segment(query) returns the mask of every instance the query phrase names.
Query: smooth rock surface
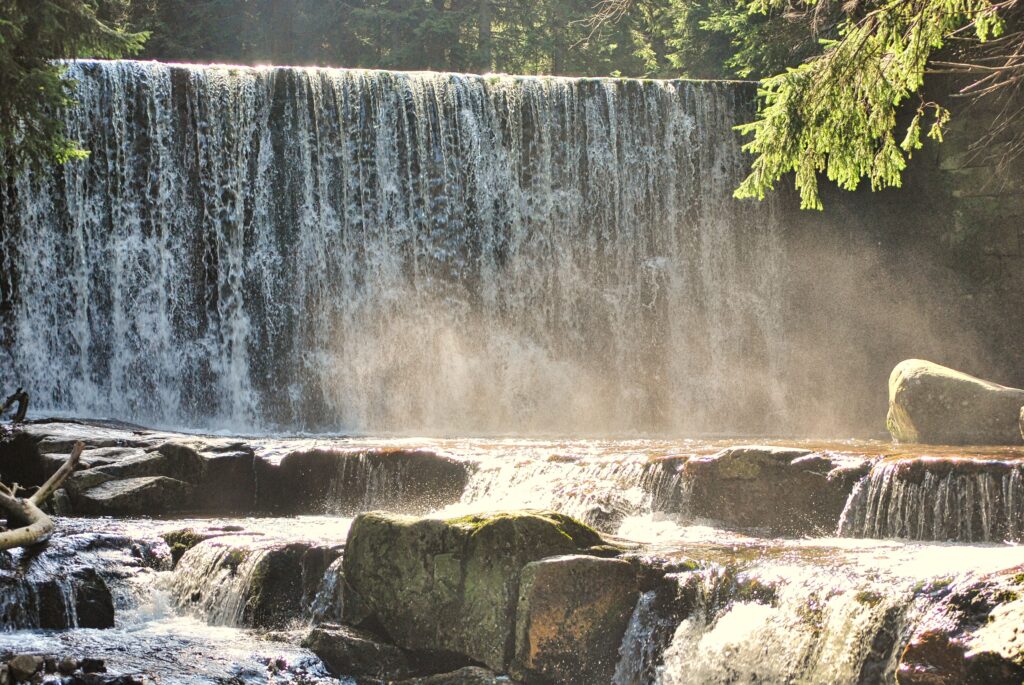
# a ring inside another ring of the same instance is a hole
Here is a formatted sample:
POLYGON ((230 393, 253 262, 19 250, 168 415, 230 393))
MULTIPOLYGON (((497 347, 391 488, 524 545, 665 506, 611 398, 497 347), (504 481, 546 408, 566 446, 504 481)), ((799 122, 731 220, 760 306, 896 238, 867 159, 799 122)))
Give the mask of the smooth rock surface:
POLYGON ((604 543, 596 532, 566 516, 552 512, 518 511, 448 520, 414 518, 374 512, 357 517, 350 531, 342 564, 347 591, 343 614, 347 624, 379 626, 401 648, 453 651, 501 673, 507 669, 513 653, 515 618, 521 571, 530 562, 552 556, 575 554, 604 543))
POLYGON ((149 476, 108 481, 72 495, 76 512, 85 513, 114 515, 149 514, 188 510, 194 489, 191 484, 175 479, 163 476, 149 476))
POLYGON ((27 681, 31 679, 33 675, 42 670, 44 660, 41 656, 25 654, 15 656, 7 664, 10 673, 16 681, 27 681))
POLYGON ((902 362, 894 368, 889 381, 889 406, 887 426, 895 441, 909 443, 1000 445, 1016 445, 1024 443, 1020 421, 1024 400, 1024 390, 1003 386, 927 361, 914 359, 902 362))
POLYGON ((404 651, 397 647, 382 642, 370 633, 345 626, 321 625, 313 629, 304 641, 303 646, 311 650, 324 662, 331 674, 337 677, 365 676, 387 681, 400 680, 411 677, 415 673, 404 651))
POLYGON ((522 571, 516 621, 516 641, 515 656, 510 672, 516 677, 528 682, 552 682, 568 685, 585 685, 609 682, 614 674, 621 642, 638 597, 636 574, 630 563, 623 560, 574 555, 546 559, 528 564, 522 571))

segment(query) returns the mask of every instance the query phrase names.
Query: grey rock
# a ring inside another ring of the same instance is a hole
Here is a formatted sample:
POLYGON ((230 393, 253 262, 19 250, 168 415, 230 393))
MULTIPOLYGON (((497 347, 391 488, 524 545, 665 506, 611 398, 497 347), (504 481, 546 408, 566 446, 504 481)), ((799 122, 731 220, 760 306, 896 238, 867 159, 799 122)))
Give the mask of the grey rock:
POLYGON ((185 510, 189 508, 193 489, 192 485, 179 480, 162 476, 142 477, 108 481, 85 490, 77 495, 74 504, 76 512, 101 515, 126 514, 155 514, 185 510))
POLYGON ((13 677, 15 681, 28 681, 38 672, 42 669, 44 661, 43 657, 35 655, 21 654, 10 659, 7 665, 10 673, 13 677))

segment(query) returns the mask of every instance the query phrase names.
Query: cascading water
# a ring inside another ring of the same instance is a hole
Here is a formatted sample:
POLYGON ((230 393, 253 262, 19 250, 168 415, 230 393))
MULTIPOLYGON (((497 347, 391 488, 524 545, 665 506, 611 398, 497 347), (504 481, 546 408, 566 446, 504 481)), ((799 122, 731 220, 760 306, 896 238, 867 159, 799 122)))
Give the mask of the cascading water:
POLYGON ((179 562, 172 584, 172 593, 179 606, 203 618, 212 625, 241 626, 247 624, 247 603, 256 584, 254 579, 267 555, 272 550, 272 545, 260 545, 258 539, 226 537, 198 545, 187 552, 179 562))
POLYGON ((839 525, 839 534, 843 536, 969 542, 1020 541, 1024 536, 1024 464, 1015 460, 1000 461, 973 459, 949 460, 927 464, 928 459, 884 461, 875 465, 869 475, 858 484, 848 501, 839 525))
POLYGON ((510 459, 481 464, 471 476, 458 508, 468 510, 494 508, 513 509, 527 507, 556 510, 571 515, 607 532, 617 532, 624 519, 631 516, 673 511, 672 502, 676 494, 680 476, 677 471, 665 469, 658 463, 635 457, 607 460, 569 460, 556 458, 529 461, 510 459))
POLYGON ((779 574, 778 579, 752 577, 726 593, 718 585, 724 581, 735 584, 737 580, 717 569, 697 572, 685 580, 697 584, 697 601, 690 616, 680 623, 657 671, 657 685, 752 683, 828 683, 849 685, 894 682, 899 647, 906 641, 907 617, 914 612, 914 594, 908 582, 904 588, 890 583, 872 583, 782 564, 768 566, 769 574, 779 574))
POLYGON ((610 432, 634 430, 762 430, 765 415, 779 419, 784 404, 776 371, 782 349, 779 235, 769 206, 733 201, 730 194, 745 168, 733 126, 749 115, 751 91, 739 84, 465 76, 334 70, 172 66, 133 62, 78 62, 69 67, 81 104, 65 114, 70 135, 92 151, 89 159, 41 176, 26 174, 0 185, 0 314, 1 382, 29 386, 39 408, 149 422, 246 430, 287 429, 422 432, 610 432))

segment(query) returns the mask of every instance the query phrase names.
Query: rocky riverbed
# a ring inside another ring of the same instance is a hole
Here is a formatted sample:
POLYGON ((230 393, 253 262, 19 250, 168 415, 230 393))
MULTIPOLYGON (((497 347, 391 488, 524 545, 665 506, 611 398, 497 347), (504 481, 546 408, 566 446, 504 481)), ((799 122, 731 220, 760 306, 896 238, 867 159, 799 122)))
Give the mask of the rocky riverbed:
POLYGON ((168 433, 103 423, 39 422, 26 425, 0 447, 0 478, 30 488, 58 468, 77 439, 87 443, 80 469, 56 500, 58 531, 47 547, 4 554, 0 568, 0 656, 38 665, 30 679, 66 682, 260 683, 269 682, 549 683, 836 682, 1020 682, 1021 653, 1013 627, 1021 615, 1024 565, 1021 472, 1024 450, 895 447, 879 442, 742 444, 696 441, 379 440, 337 437, 241 438, 168 433))

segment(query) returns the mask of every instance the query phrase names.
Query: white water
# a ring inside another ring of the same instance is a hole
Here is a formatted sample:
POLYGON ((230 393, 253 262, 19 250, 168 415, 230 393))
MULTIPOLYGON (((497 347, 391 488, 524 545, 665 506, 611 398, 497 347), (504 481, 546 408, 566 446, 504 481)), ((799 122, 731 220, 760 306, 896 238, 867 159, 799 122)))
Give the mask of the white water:
POLYGON ((27 176, 0 190, 0 268, 8 301, 0 302, 1 383, 29 387, 36 407, 158 424, 256 431, 272 429, 479 434, 508 431, 600 434, 671 427, 673 431, 763 430, 766 415, 780 420, 784 391, 777 368, 782 348, 779 232, 769 207, 730 199, 744 166, 733 127, 747 116, 750 92, 739 84, 465 76, 333 70, 172 66, 138 62, 73 63, 81 105, 65 115, 71 135, 92 151, 89 161, 68 165, 51 178, 27 176))

